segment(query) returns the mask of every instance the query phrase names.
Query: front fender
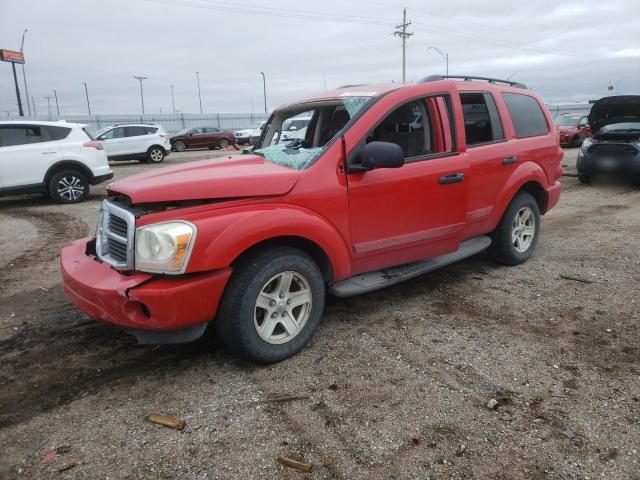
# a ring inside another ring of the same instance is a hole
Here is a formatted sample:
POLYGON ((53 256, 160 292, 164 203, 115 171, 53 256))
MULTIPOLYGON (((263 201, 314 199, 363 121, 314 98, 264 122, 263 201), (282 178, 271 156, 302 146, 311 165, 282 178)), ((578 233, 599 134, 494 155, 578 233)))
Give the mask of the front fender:
POLYGON ((299 237, 312 242, 322 249, 331 263, 334 279, 340 279, 350 277, 350 255, 348 246, 341 234, 325 219, 312 211, 292 205, 272 204, 264 204, 245 207, 236 207, 219 211, 210 216, 198 215, 198 218, 184 218, 196 224, 198 230, 196 242, 189 261, 187 272, 208 271, 228 267, 243 253, 257 244, 267 240, 279 237, 299 237))
POLYGON ((504 187, 501 193, 495 209, 493 211, 492 215, 488 221, 491 231, 495 229, 507 208, 518 191, 526 184, 530 182, 534 182, 538 184, 543 193, 548 181, 544 171, 540 165, 534 162, 530 161, 518 165, 509 178, 504 187))

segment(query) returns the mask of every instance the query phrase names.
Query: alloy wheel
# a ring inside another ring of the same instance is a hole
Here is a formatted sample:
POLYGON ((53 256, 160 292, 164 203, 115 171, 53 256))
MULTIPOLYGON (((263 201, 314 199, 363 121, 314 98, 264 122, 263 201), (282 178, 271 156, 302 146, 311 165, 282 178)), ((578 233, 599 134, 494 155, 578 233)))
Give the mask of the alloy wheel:
POLYGON ((261 339, 270 344, 280 344, 287 343, 303 330, 311 314, 313 298, 309 282, 302 274, 292 271, 286 271, 273 276, 262 288, 255 303, 254 314, 254 326, 261 339))
POLYGON ((535 217, 531 208, 526 205, 518 210, 512 222, 512 242, 515 250, 521 253, 526 252, 531 246, 535 236, 535 231, 536 227, 535 222, 535 217))
POLYGON ((82 197, 85 191, 85 187, 81 179, 72 175, 68 175, 63 177, 58 181, 57 190, 58 195, 68 201, 73 201, 77 200, 82 197))

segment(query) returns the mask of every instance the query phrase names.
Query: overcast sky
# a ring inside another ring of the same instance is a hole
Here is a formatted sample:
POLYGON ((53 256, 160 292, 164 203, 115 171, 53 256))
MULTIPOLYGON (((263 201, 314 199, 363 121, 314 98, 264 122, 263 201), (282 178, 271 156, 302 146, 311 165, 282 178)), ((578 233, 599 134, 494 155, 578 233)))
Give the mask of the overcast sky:
MULTIPOLYGON (((145 111, 170 113, 172 109, 170 85, 174 85, 176 108, 186 112, 200 112, 195 71, 199 71, 204 112, 258 112, 264 109, 261 70, 266 73, 269 109, 302 96, 350 83, 401 81, 401 40, 393 35, 394 27, 402 21, 402 9, 405 5, 412 35, 407 46, 407 80, 417 80, 431 73, 444 73, 445 60, 428 46, 436 46, 450 54, 450 72, 504 78, 511 76, 532 86, 548 103, 583 101, 607 95, 607 83, 621 81, 620 93, 640 95, 640 10, 638 0, 578 1, 538 0, 534 2, 449 0, 440 2, 380 0, 269 1, 153 0, 0 0, 0 48, 19 50, 22 31, 28 27, 24 48, 29 95, 34 97, 39 114, 48 111, 46 97, 56 88, 62 114, 87 113, 83 82, 87 81, 93 113, 136 113, 140 111, 139 83, 132 76, 144 74, 145 111)), ((18 110, 10 63, 0 62, 0 117, 18 110)), ((21 70, 18 65, 20 86, 23 93, 21 70)))

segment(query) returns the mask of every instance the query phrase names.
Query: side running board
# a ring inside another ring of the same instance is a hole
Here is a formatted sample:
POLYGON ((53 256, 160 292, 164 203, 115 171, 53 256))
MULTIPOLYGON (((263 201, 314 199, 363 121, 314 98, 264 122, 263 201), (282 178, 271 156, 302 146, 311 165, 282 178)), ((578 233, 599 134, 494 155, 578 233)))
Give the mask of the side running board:
POLYGON ((366 273, 358 275, 334 284, 329 289, 330 294, 340 297, 347 297, 361 294, 399 283, 445 266, 476 254, 484 250, 490 246, 492 240, 487 236, 479 236, 460 243, 457 251, 403 265, 366 273))

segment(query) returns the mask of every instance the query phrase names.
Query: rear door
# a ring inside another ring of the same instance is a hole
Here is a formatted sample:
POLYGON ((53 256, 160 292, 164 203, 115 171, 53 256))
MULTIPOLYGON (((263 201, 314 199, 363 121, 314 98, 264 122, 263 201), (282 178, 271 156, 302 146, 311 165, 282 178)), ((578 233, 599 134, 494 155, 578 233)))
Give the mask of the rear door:
POLYGON ((512 155, 513 145, 507 142, 502 121, 497 106, 495 96, 489 91, 485 90, 461 91, 460 94, 465 130, 467 152, 470 164, 468 208, 466 216, 467 224, 464 237, 474 236, 483 233, 485 223, 489 218, 494 209, 508 177, 515 168, 518 161, 517 156, 512 155))
POLYGON ((127 126, 125 129, 125 135, 122 141, 123 154, 130 155, 145 153, 150 145, 148 145, 149 141, 149 136, 147 132, 147 128, 142 126, 127 126))
POLYGON ((49 167, 61 159, 61 151, 57 142, 49 137, 45 128, 38 125, 31 125, 18 124, 14 125, 0 125, 0 182, 4 188, 30 186, 42 183, 46 172, 49 167))
POLYGON ((454 251, 458 248, 466 214, 468 162, 465 155, 457 153, 453 134, 451 94, 422 97, 403 103, 386 112, 364 138, 353 138, 352 128, 345 135, 349 165, 356 165, 366 143, 373 141, 391 142, 401 146, 405 154, 405 164, 398 168, 348 173, 349 209, 350 232, 354 259, 353 273, 369 271, 454 251), (350 148, 353 142, 358 142, 354 148, 350 148))

